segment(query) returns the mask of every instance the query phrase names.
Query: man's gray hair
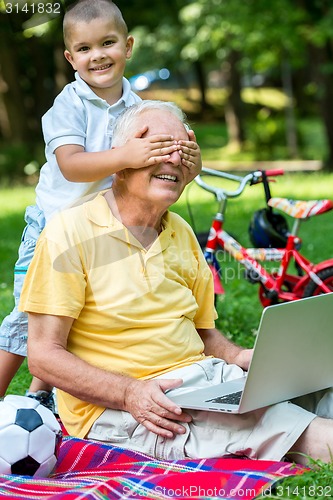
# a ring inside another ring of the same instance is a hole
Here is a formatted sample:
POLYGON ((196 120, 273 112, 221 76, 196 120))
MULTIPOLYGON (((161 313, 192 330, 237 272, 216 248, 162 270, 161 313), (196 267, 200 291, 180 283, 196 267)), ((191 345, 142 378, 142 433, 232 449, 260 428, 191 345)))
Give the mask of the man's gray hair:
POLYGON ((124 145, 128 140, 133 138, 140 127, 140 120, 142 126, 145 122, 141 119, 141 115, 146 112, 153 110, 164 112, 166 111, 174 115, 184 126, 187 131, 191 129, 187 121, 186 115, 184 113, 175 103, 156 100, 144 100, 124 110, 118 117, 115 124, 113 135, 112 146, 117 147, 124 145))

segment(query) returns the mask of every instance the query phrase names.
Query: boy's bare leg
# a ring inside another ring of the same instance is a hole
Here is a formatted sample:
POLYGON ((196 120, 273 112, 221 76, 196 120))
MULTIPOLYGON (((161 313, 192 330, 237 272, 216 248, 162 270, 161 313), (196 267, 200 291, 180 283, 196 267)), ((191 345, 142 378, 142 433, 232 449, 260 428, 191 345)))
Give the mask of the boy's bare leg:
POLYGON ((32 393, 36 392, 40 390, 49 392, 52 391, 53 387, 41 380, 35 377, 33 377, 31 384, 29 388, 29 392, 33 392, 32 393))
POLYGON ((22 363, 25 358, 22 356, 12 353, 6 351, 0 350, 0 397, 4 396, 7 390, 10 383, 16 374, 22 363))
POLYGON ((46 407, 54 413, 56 412, 54 395, 52 391, 54 387, 35 377, 33 378, 30 385, 29 390, 26 391, 25 395, 32 398, 37 400, 41 404, 46 407))
POLYGON ((327 463, 332 461, 333 447, 333 420, 319 417, 316 417, 310 424, 294 445, 287 456, 296 462, 308 466, 309 458, 310 457, 316 460, 319 459, 327 463))

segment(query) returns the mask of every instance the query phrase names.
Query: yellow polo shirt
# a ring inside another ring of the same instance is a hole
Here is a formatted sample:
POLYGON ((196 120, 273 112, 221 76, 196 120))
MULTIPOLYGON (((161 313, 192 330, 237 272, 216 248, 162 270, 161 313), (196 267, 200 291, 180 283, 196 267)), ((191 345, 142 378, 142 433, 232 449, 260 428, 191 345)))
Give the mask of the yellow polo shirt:
MULTIPOLYGON (((202 340, 195 329, 213 328, 216 314, 213 304, 213 286, 211 274, 192 230, 188 224, 176 214, 167 211, 163 219, 163 230, 149 249, 145 249, 127 229, 112 214, 102 192, 92 200, 60 213, 50 221, 39 239, 33 260, 29 268, 21 296, 20 309, 28 312, 75 317, 68 339, 68 350, 89 363, 103 369, 122 373, 136 378, 147 379, 187 365, 204 358, 202 340)), ((82 401, 59 390, 59 411, 69 434, 83 438, 104 409, 82 401)))

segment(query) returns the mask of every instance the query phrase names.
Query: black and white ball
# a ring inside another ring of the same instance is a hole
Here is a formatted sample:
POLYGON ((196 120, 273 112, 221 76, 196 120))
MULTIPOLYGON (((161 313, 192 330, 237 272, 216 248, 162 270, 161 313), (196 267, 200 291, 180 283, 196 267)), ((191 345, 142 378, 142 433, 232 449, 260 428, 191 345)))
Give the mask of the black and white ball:
POLYGON ((34 399, 23 396, 8 395, 0 403, 0 474, 16 474, 33 476, 38 477, 47 477, 53 470, 56 464, 59 449, 62 435, 60 426, 57 420, 51 411, 43 406, 34 399))

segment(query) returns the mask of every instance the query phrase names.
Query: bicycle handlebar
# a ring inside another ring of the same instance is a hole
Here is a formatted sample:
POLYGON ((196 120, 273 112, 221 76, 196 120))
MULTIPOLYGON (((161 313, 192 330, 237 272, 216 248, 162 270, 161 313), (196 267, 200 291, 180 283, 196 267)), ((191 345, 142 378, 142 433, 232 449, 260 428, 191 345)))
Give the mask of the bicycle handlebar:
POLYGON ((272 170, 268 170, 264 171, 266 175, 266 177, 273 177, 277 176, 284 175, 284 170, 282 169, 270 169, 272 170))
POLYGON ((219 171, 203 167, 201 174, 195 177, 194 181, 201 187, 207 191, 215 195, 218 200, 221 200, 227 198, 231 198, 239 196, 244 190, 248 183, 257 184, 263 181, 263 172, 267 178, 282 175, 284 174, 283 169, 275 169, 263 171, 259 170, 254 171, 244 176, 240 176, 221 171, 219 171), (212 186, 203 181, 202 176, 205 175, 222 178, 229 180, 238 182, 239 184, 238 189, 231 191, 225 189, 212 186))

